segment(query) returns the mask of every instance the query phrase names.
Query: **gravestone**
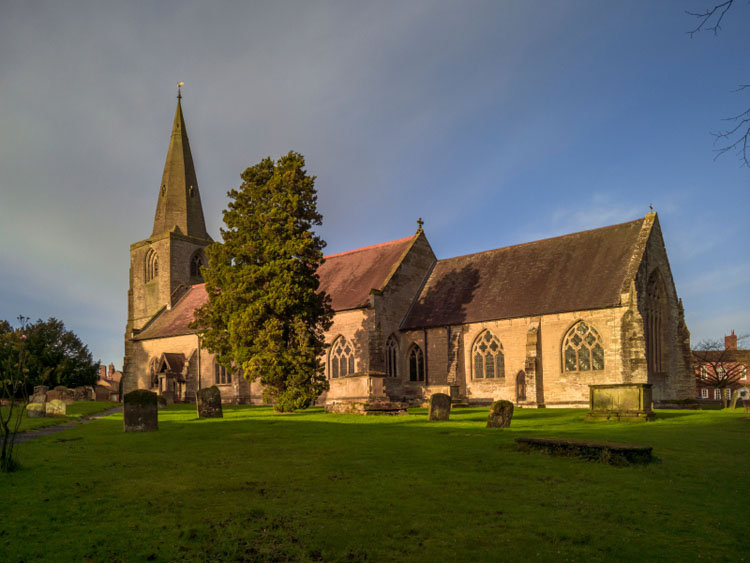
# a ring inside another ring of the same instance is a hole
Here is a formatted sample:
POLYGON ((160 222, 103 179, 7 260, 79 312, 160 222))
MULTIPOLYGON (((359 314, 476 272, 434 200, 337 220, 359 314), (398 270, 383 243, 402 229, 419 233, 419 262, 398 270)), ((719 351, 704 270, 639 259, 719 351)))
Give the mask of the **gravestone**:
POLYGON ((196 394, 196 399, 198 418, 223 418, 223 416, 220 389, 215 385, 207 388, 198 390, 196 394))
POLYGON ((166 401, 167 405, 169 405, 174 404, 175 400, 174 399, 174 392, 172 391, 163 391, 160 396, 164 398, 166 401))
POLYGON ((47 401, 47 397, 46 392, 41 392, 43 393, 36 393, 30 397, 29 402, 32 403, 41 403, 43 406, 47 401))
POLYGON ((167 400, 164 396, 160 395, 159 394, 157 401, 158 405, 158 409, 166 408, 168 405, 167 400))
POLYGON ((75 403, 75 395, 74 391, 62 385, 54 387, 54 392, 59 393, 59 397, 57 397, 68 405, 75 403))
POLYGON ((428 420, 435 421, 445 421, 449 420, 451 405, 451 399, 450 395, 442 393, 435 393, 431 395, 429 405, 429 411, 428 420))
POLYGON ((655 420, 656 415, 652 409, 652 384, 634 383, 626 384, 611 384, 589 385, 590 393, 590 410, 585 417, 585 421, 610 421, 639 422, 655 420))
POLYGON ((125 395, 123 400, 124 412, 124 432, 139 432, 154 431, 158 430, 158 419, 157 394, 147 390, 135 390, 125 395))
POLYGON ((490 411, 487 422, 486 427, 491 428, 507 428, 510 426, 514 409, 513 403, 506 400, 499 400, 492 403, 490 407, 490 411))
POLYGON ((51 417, 62 417, 66 416, 66 411, 67 405, 63 400, 55 399, 47 402, 45 407, 46 411, 46 416, 51 417))
POLYGON ((45 403, 34 402, 27 404, 26 409, 26 413, 29 418, 34 418, 45 417, 46 413, 45 403))
POLYGON ((33 395, 46 394, 48 390, 49 392, 49 387, 44 385, 40 385, 38 386, 34 386, 33 391, 33 395))
POLYGON ((46 392, 46 400, 48 401, 60 399, 62 398, 62 396, 60 392, 53 390, 51 390, 46 392))

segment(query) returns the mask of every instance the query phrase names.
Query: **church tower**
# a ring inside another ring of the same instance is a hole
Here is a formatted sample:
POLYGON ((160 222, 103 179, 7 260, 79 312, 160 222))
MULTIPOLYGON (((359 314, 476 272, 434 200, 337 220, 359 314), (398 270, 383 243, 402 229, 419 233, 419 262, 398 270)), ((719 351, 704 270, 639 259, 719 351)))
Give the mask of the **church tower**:
POLYGON ((125 348, 123 393, 135 388, 135 374, 131 373, 134 349, 132 340, 160 311, 172 307, 191 285, 202 282, 200 267, 207 264, 204 248, 213 242, 206 230, 198 185, 181 105, 181 93, 178 88, 178 100, 163 175, 157 194, 157 202, 152 234, 146 239, 130 245, 130 283, 128 295, 128 317, 125 336, 125 348))

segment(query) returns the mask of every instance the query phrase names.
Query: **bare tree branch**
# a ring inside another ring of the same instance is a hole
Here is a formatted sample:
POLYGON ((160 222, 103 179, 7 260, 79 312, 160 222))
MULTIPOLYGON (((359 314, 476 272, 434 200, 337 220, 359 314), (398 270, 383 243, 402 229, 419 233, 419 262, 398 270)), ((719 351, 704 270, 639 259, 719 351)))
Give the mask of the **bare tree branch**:
POLYGON ((697 27, 691 31, 687 32, 690 37, 704 29, 708 31, 713 31, 716 36, 721 28, 721 23, 725 15, 735 1, 733 0, 725 0, 727 1, 715 5, 711 8, 703 12, 694 12, 686 11, 687 14, 695 17, 698 19, 699 23, 697 27), (713 18, 714 20, 714 25, 707 25, 713 18), (714 19, 714 17, 718 12, 718 16, 714 19))

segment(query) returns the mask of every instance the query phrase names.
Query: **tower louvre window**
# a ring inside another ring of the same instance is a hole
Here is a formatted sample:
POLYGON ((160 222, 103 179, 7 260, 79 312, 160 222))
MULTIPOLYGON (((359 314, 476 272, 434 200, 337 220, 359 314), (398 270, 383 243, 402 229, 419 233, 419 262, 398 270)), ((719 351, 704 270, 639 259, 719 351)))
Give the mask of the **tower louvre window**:
POLYGON ((145 279, 147 283, 158 277, 158 256, 154 249, 150 248, 146 255, 145 270, 145 279))
POLYGON ((195 277, 202 278, 201 269, 204 265, 203 257, 199 251, 192 256, 190 264, 190 276, 195 277))

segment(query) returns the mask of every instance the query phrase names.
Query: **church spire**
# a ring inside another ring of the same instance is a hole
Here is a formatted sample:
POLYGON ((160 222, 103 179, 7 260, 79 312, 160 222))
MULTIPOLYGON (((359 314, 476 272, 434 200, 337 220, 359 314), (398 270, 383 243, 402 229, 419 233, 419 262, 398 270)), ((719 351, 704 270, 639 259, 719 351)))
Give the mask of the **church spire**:
POLYGON ((198 185, 181 105, 180 83, 178 87, 178 99, 168 151, 159 192, 152 236, 175 230, 181 234, 205 240, 211 240, 206 230, 198 185))

